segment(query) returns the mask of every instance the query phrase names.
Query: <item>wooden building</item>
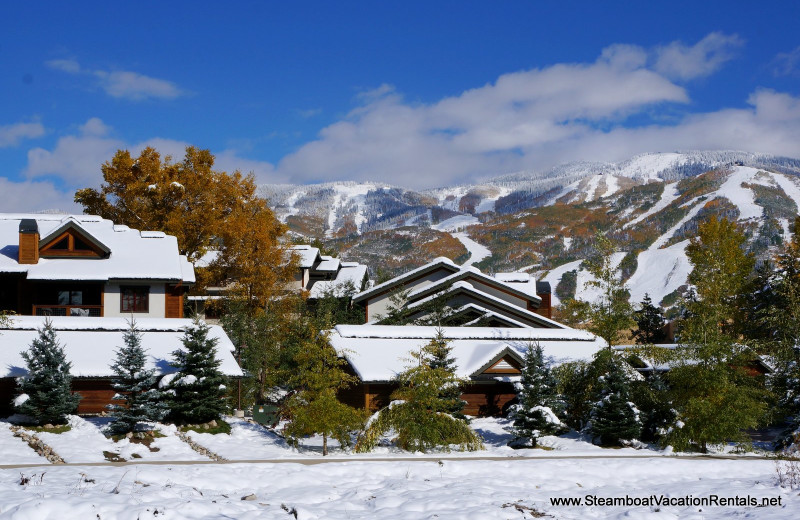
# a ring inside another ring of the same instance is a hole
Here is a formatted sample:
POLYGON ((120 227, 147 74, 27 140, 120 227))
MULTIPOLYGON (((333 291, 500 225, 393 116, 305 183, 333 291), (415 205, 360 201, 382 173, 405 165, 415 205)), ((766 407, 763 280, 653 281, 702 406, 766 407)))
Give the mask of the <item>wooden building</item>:
MULTIPOLYGON (((546 360, 552 367, 570 361, 590 361, 595 353, 607 345, 603 340, 588 332, 567 328, 543 328, 443 327, 442 332, 452 348, 451 356, 456 360, 457 375, 468 382, 463 389, 462 398, 467 402, 464 412, 469 415, 480 416, 504 415, 516 397, 514 382, 519 380, 525 352, 530 342, 537 342, 542 346, 546 360)), ((417 351, 435 337, 439 328, 433 327, 369 325, 340 325, 331 331, 330 342, 348 363, 353 373, 361 382, 341 393, 340 398, 351 406, 364 407, 374 411, 389 404, 389 396, 396 387, 395 376, 412 364, 411 352, 417 351)))
MULTIPOLYGON (((21 355, 38 335, 37 329, 43 326, 45 319, 50 319, 56 331, 58 342, 65 350, 66 358, 72 365, 70 372, 73 377, 72 389, 82 396, 77 413, 90 414, 102 412, 116 393, 111 386, 112 372, 110 368, 115 359, 115 351, 124 345, 123 334, 130 327, 126 318, 96 318, 13 316, 9 327, 0 329, 0 418, 12 414, 11 403, 17 393, 16 378, 27 375, 26 364, 21 355)), ((147 353, 147 368, 154 368, 158 377, 173 373, 177 370, 169 364, 173 359, 172 352, 183 348, 181 340, 185 327, 192 322, 187 319, 144 318, 136 320, 137 326, 142 333, 142 345, 147 353)), ((212 325, 208 336, 217 340, 216 357, 221 362, 220 369, 227 376, 239 377, 243 375, 233 355, 234 346, 221 327, 212 325)))
MULTIPOLYGON (((470 312, 469 317, 464 323, 480 321, 481 317, 498 321, 490 324, 512 327, 562 328, 566 326, 551 320, 549 284, 537 282, 526 273, 501 273, 493 277, 472 266, 459 266, 447 258, 441 257, 429 263, 355 295, 353 299, 354 304, 363 307, 368 323, 378 323, 390 310, 399 295, 403 298, 405 309, 412 311, 411 319, 424 318, 425 303, 435 298, 443 297, 447 298, 446 306, 454 313, 470 312)), ((484 319, 482 325, 488 324, 484 319)))
POLYGON ((179 254, 177 239, 161 232, 139 231, 92 215, 0 214, 0 310, 11 311, 19 315, 93 317, 131 316, 139 318, 183 318, 184 293, 195 281, 194 269, 184 256, 179 254))

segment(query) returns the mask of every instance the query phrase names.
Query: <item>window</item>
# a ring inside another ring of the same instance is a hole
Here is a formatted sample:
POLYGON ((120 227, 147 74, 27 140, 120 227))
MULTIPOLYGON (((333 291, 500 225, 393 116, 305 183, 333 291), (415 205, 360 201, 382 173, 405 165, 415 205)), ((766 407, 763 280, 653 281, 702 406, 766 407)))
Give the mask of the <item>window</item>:
POLYGON ((120 292, 120 312, 148 312, 149 308, 149 286, 122 286, 120 292))
POLYGON ((58 305, 83 305, 83 292, 74 290, 62 290, 57 292, 57 297, 58 305))

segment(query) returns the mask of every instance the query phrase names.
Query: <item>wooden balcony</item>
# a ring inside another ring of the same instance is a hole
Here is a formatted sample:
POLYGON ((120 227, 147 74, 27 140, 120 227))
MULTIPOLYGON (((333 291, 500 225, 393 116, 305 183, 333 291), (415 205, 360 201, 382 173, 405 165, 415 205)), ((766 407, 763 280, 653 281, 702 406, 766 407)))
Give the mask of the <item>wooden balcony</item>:
POLYGON ((38 316, 61 316, 84 317, 102 317, 102 306, 98 305, 33 305, 33 315, 38 316))

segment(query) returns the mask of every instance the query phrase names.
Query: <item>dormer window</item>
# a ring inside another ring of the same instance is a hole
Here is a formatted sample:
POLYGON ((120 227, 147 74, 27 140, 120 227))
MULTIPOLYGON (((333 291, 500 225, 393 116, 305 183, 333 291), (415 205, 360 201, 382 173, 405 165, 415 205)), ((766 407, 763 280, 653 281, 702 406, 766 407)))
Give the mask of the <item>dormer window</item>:
POLYGON ((65 224, 40 241, 39 248, 39 256, 45 258, 79 257, 84 258, 107 258, 111 251, 100 242, 93 238, 75 223, 70 221, 65 224))

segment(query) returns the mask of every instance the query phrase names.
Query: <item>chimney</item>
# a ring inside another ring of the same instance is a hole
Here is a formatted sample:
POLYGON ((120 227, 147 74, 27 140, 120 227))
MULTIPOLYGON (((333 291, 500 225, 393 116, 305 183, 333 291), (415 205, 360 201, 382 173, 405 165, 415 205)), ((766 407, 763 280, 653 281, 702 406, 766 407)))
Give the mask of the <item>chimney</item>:
POLYGON ((538 281, 536 283, 536 290, 537 294, 541 299, 541 303, 539 307, 535 312, 549 319, 552 319, 551 289, 550 282, 538 281))
POLYGON ((39 259, 39 236, 38 225, 35 219, 22 219, 19 226, 19 241, 18 262, 21 264, 37 264, 39 259))

